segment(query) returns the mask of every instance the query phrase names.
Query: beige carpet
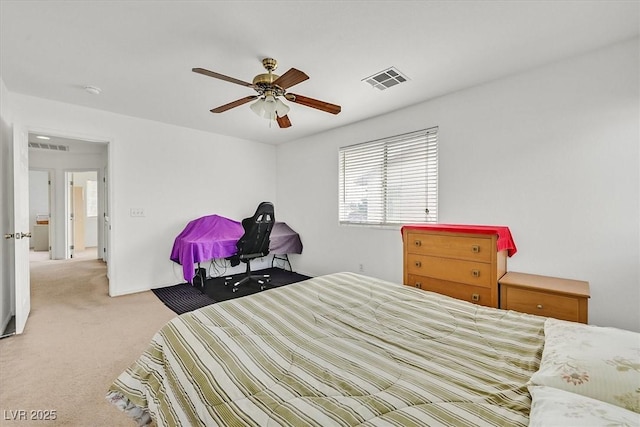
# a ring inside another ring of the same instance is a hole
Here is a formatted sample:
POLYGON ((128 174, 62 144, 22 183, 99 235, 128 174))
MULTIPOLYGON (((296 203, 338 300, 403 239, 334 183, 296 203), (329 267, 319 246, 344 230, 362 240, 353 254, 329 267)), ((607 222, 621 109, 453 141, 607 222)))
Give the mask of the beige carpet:
POLYGON ((110 384, 146 347, 154 333, 176 314, 160 302, 151 291, 113 298, 109 297, 105 263, 101 261, 80 256, 71 261, 31 261, 31 312, 24 333, 0 340, 0 426, 55 425, 84 426, 134 426, 133 422, 106 401, 104 397, 110 384), (12 415, 21 410, 30 411, 56 411, 56 421, 11 421, 12 415))

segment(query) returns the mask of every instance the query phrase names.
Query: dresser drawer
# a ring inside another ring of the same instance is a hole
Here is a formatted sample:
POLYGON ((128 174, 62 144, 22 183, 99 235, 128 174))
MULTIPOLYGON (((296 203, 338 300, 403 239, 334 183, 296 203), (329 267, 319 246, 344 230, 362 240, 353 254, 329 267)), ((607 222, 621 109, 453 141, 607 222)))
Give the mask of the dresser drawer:
POLYGON ((434 278, 410 274, 408 277, 409 281, 406 285, 424 290, 438 293, 462 300, 487 306, 498 306, 492 302, 491 288, 463 284, 434 278))
POLYGON ((408 254, 405 261, 408 274, 418 275, 478 286, 492 287, 491 274, 491 265, 486 263, 445 258, 413 254, 408 254))
POLYGON ((580 298, 572 296, 553 294, 540 291, 536 291, 514 287, 506 286, 502 291, 502 300, 501 307, 506 309, 511 310, 569 321, 578 321, 580 310, 580 298))
POLYGON ((492 251, 495 252, 495 249, 490 238, 486 238, 473 236, 455 236, 444 234, 431 234, 407 232, 407 240, 405 243, 408 253, 418 254, 485 262, 491 262, 492 251))

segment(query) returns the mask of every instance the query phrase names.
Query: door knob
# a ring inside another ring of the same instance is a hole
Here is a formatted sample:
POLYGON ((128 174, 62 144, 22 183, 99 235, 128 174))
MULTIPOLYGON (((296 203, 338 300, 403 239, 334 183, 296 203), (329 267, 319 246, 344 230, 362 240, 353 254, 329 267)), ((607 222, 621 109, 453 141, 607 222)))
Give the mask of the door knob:
POLYGON ((15 235, 12 233, 10 234, 4 234, 4 238, 8 240, 9 239, 14 238, 15 235))
POLYGON ((27 233, 21 233, 23 232, 19 233, 21 239, 22 238, 30 238, 32 237, 31 232, 27 233))

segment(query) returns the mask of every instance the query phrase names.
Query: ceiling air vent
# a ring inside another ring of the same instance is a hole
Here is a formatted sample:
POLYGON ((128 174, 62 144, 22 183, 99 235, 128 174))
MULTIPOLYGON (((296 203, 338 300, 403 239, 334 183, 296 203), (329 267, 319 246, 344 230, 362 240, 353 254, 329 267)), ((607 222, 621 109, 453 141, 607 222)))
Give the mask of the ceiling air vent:
POLYGON ((42 149, 58 151, 69 151, 69 146, 63 145, 35 142, 29 142, 29 148, 42 149))
POLYGON ((404 82, 408 81, 408 78, 395 68, 392 67, 385 70, 375 74, 362 80, 363 81, 370 84, 371 86, 380 90, 384 90, 391 87, 404 82))

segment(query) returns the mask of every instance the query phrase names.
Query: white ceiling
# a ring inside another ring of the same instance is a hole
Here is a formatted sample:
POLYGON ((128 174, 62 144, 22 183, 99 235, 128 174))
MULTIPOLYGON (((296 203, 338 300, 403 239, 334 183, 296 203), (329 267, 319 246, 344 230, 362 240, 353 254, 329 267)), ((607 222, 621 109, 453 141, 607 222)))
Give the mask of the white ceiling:
POLYGON ((386 113, 442 95, 634 37, 639 35, 640 2, 633 1, 194 1, 0 1, 0 73, 10 91, 266 143, 277 144, 386 113), (336 116, 289 102, 292 127, 285 130, 253 114, 247 104, 220 114, 211 114, 210 109, 255 93, 249 88, 191 72, 197 66, 248 82, 264 70, 260 61, 266 56, 278 59, 280 75, 293 66, 311 77, 289 91, 342 106, 342 112, 336 116), (360 80, 393 66, 408 76, 410 81, 382 92, 360 80), (103 91, 98 97, 82 90, 87 84, 99 87, 103 91))

